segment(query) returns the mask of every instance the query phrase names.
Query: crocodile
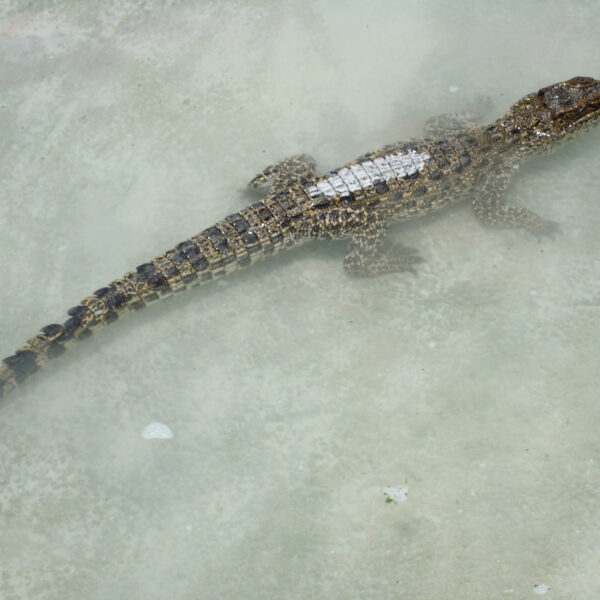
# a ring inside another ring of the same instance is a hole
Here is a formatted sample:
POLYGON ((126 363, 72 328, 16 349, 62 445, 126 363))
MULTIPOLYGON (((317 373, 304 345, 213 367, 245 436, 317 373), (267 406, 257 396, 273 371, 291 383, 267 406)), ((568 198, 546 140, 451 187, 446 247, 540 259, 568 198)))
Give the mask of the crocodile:
POLYGON ((426 122, 426 138, 384 146, 322 176, 316 174, 316 162, 308 155, 293 156, 264 169, 248 185, 265 195, 263 199, 225 218, 95 292, 67 311, 69 319, 45 326, 12 355, 4 359, 0 367, 0 397, 29 377, 48 361, 62 354, 69 346, 130 311, 136 311, 163 298, 217 278, 307 240, 349 238, 343 269, 350 275, 367 277, 402 271, 413 271, 421 259, 415 250, 387 240, 391 224, 429 213, 470 197, 475 214, 486 224, 523 228, 539 237, 557 232, 557 225, 525 208, 506 203, 505 192, 518 166, 533 155, 548 153, 600 121, 600 81, 589 77, 576 77, 530 93, 511 106, 503 117, 488 125, 480 124, 473 111, 439 116, 426 122))

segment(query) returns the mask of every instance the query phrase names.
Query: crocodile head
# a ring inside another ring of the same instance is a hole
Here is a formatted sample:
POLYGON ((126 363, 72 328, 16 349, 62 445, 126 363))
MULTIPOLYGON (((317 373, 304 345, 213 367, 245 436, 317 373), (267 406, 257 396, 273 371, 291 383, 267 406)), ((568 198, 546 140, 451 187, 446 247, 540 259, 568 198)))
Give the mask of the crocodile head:
POLYGON ((511 145, 515 143, 526 153, 550 152, 561 144, 558 142, 566 141, 600 122, 600 81, 589 77, 576 77, 569 80, 551 85, 524 97, 511 107, 505 117, 501 119, 489 130, 493 138, 501 139, 511 145))

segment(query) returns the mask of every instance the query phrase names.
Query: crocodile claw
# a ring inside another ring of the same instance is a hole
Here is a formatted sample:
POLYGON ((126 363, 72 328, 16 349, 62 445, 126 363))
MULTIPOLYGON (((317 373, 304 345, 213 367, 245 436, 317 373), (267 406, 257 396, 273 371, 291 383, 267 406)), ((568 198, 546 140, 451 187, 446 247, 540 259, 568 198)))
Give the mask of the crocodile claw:
POLYGON ((542 223, 537 227, 531 231, 535 236, 538 241, 542 241, 546 237, 553 239, 562 232, 561 226, 556 222, 549 220, 544 219, 542 223))

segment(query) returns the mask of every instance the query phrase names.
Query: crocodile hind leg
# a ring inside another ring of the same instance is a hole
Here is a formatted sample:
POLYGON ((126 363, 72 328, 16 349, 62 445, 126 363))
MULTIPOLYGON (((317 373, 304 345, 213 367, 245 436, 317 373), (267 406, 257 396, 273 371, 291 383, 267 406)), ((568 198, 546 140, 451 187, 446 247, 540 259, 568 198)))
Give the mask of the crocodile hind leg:
POLYGON ((480 97, 472 103, 463 111, 455 113, 448 113, 435 116, 426 121, 424 129, 427 136, 439 136, 448 135, 461 132, 468 129, 478 127, 483 116, 488 112, 491 103, 488 97, 480 97))
POLYGON ((475 189, 475 193, 472 203, 475 213, 484 224, 522 228, 528 230, 538 237, 545 235, 552 235, 560 230, 558 224, 546 219, 527 209, 505 203, 505 193, 515 171, 511 165, 505 164, 499 164, 496 169, 485 176, 475 189))
POLYGON ((316 164, 315 160, 311 157, 304 154, 290 157, 267 167, 253 178, 248 185, 251 189, 261 192, 275 193, 283 191, 297 185, 303 185, 313 177, 315 172, 316 164))
POLYGON ((392 244, 387 239, 389 227, 386 223, 377 223, 371 228, 354 233, 348 247, 344 260, 344 269, 349 275, 367 277, 396 272, 409 271, 416 274, 414 265, 424 260, 418 256, 415 249, 399 244, 392 244))

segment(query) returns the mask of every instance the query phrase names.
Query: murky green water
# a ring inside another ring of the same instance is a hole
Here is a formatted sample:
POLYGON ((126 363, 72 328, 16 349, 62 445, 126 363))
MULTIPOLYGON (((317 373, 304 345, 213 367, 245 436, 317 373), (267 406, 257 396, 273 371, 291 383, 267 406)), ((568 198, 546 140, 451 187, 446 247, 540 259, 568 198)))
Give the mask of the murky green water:
MULTIPOLYGON (((523 232, 484 229, 466 205, 396 228, 395 235, 426 258, 417 276, 391 275, 371 280, 349 280, 341 267, 345 244, 313 243, 121 321, 79 346, 8 397, 0 409, 0 599, 389 598, 439 600, 548 597, 554 600, 600 597, 600 456, 599 427, 600 209, 598 189, 600 131, 595 131, 554 155, 522 167, 511 190, 517 202, 561 223, 562 235, 540 242, 523 232), (166 423, 174 437, 146 440, 141 434, 151 422, 166 423), (408 486, 407 501, 387 504, 384 487, 408 486)), ((495 119, 517 98, 549 83, 578 75, 600 76, 597 29, 600 8, 593 2, 202 2, 5 2, 0 3, 0 258, 0 354, 5 356, 96 288, 248 203, 244 184, 266 164, 300 151, 313 154, 324 172, 384 143, 419 135, 428 116, 460 108, 481 94, 491 97, 495 119)))

